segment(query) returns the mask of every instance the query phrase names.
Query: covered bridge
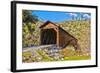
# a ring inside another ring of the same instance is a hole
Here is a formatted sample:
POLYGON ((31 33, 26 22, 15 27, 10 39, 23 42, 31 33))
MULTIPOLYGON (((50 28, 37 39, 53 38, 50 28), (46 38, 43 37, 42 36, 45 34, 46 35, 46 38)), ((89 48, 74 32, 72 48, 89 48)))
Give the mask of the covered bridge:
POLYGON ((66 46, 70 44, 74 46, 75 49, 78 49, 79 47, 77 41, 77 39, 73 36, 63 29, 58 25, 52 22, 48 21, 44 23, 44 24, 40 26, 40 44, 42 45, 55 44, 57 45, 57 47, 65 48, 66 46))

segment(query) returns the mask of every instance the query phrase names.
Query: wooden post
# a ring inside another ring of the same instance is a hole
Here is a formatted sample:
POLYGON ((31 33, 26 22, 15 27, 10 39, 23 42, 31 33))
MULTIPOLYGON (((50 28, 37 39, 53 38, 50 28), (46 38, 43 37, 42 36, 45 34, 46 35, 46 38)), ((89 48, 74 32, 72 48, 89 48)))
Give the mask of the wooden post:
POLYGON ((59 47, 59 29, 57 28, 58 29, 57 32, 57 47, 59 47))
POLYGON ((40 31, 40 45, 42 45, 42 28, 40 31))

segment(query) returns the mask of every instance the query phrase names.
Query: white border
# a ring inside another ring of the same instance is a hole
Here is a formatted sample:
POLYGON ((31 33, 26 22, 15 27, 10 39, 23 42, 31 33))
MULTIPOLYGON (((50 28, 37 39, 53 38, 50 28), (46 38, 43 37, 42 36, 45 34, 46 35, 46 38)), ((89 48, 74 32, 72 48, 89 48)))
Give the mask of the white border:
POLYGON ((96 31, 95 26, 96 28, 96 23, 95 19, 97 18, 95 18, 96 14, 95 16, 96 12, 95 9, 91 8, 85 8, 75 7, 71 7, 65 6, 67 7, 60 6, 62 7, 58 6, 50 6, 40 5, 36 5, 32 4, 34 5, 21 4, 17 4, 17 12, 16 10, 17 16, 17 36, 16 40, 17 38, 16 44, 17 42, 17 47, 16 49, 17 53, 17 57, 16 61, 17 60, 16 62, 17 66, 17 70, 28 69, 33 69, 44 68, 59 67, 65 67, 78 66, 93 65, 95 65, 95 61, 96 57, 95 58, 96 53, 94 52, 96 52, 95 47, 96 47, 95 42, 96 44, 95 40, 96 36, 95 38, 96 33, 95 33, 96 31), (91 51, 91 60, 87 60, 75 61, 63 61, 51 62, 47 62, 31 63, 22 63, 22 11, 23 9, 32 10, 44 10, 55 11, 59 11, 74 12, 84 12, 88 13, 87 12, 91 13, 91 33, 92 31, 91 36, 91 48, 92 46, 91 51))

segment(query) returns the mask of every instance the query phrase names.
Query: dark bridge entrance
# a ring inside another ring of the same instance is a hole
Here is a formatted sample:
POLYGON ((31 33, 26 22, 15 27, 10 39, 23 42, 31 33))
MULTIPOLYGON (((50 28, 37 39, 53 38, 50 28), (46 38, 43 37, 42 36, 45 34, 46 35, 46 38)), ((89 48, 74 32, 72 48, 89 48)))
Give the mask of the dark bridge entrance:
POLYGON ((41 39, 42 37, 41 41, 41 45, 56 44, 57 33, 56 32, 53 28, 49 28, 51 29, 43 29, 41 32, 41 39))

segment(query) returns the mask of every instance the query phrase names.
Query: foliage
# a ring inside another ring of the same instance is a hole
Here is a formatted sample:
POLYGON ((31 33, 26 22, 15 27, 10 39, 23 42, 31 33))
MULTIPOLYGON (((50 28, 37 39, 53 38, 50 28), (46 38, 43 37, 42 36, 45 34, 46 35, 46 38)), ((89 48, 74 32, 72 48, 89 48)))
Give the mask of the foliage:
MULTIPOLYGON (((50 51, 49 50, 45 51, 44 49, 35 49, 29 48, 32 50, 25 52, 23 52, 23 62, 25 63, 38 62, 45 62, 58 61, 63 61, 67 60, 65 61, 70 60, 86 60, 91 59, 91 56, 84 53, 83 55, 82 53, 80 54, 73 50, 67 49, 66 48, 61 50, 61 51, 56 53, 60 54, 57 56, 53 55, 55 56, 49 56, 51 55, 46 53, 50 51), (63 56, 57 59, 54 58, 57 57, 58 57, 61 53, 63 56)), ((52 54, 54 54, 53 52, 52 54)))
POLYGON ((67 21, 60 23, 59 22, 59 26, 60 26, 65 30, 75 37, 76 38, 78 39, 78 42, 82 51, 84 52, 85 51, 90 51, 90 47, 91 49, 90 44, 90 37, 91 39, 90 34, 91 34, 90 31, 90 20, 84 20, 80 21, 67 21))
POLYGON ((31 23, 29 22, 34 23, 32 22, 36 23, 34 22, 38 21, 38 19, 36 15, 32 15, 32 11, 30 10, 23 10, 22 13, 22 17, 23 23, 31 23))
POLYGON ((22 35, 23 41, 22 39, 23 45, 23 47, 27 47, 35 45, 39 45, 39 30, 37 29, 38 27, 38 21, 39 21, 37 16, 33 14, 34 13, 30 10, 23 10, 22 13, 23 26, 22 29, 23 33, 22 31, 22 35))
POLYGON ((28 26, 26 25, 27 24, 23 25, 23 47, 28 47, 34 45, 39 45, 39 29, 37 32, 37 28, 36 24, 32 23, 34 24, 31 23, 29 24, 28 25, 28 26), (30 30, 29 31, 29 27, 28 27, 29 25, 30 26, 30 30))
POLYGON ((42 56, 42 61, 52 61, 54 59, 50 57, 46 54, 46 52, 42 50, 38 50, 37 52, 42 56))

